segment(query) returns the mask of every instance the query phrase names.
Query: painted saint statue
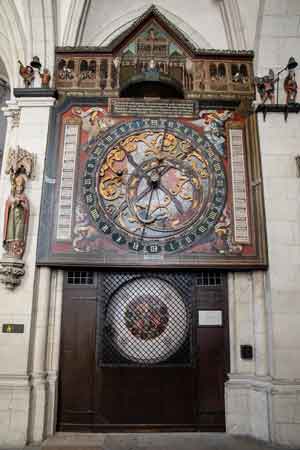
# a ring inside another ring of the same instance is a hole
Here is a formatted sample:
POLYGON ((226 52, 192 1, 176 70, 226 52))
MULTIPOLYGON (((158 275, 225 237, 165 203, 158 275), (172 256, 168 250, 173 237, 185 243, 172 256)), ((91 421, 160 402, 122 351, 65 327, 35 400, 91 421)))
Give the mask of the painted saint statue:
POLYGON ((18 177, 13 178, 11 194, 6 201, 5 210, 4 235, 3 244, 8 256, 18 258, 18 259, 22 258, 25 248, 29 217, 29 201, 24 193, 25 187, 25 178, 21 175, 16 176, 18 177))

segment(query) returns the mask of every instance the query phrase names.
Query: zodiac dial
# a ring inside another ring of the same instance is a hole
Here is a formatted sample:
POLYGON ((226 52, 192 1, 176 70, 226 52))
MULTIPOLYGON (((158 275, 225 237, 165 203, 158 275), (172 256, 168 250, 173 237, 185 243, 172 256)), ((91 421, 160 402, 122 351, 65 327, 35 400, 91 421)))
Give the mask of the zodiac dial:
POLYGON ((224 207, 226 195, 226 183, 223 162, 211 144, 191 128, 178 121, 170 120, 139 119, 117 126, 98 142, 88 159, 83 181, 84 196, 92 219, 99 230, 108 235, 119 246, 127 245, 130 251, 150 253, 175 252, 191 246, 204 238, 216 223, 224 207))

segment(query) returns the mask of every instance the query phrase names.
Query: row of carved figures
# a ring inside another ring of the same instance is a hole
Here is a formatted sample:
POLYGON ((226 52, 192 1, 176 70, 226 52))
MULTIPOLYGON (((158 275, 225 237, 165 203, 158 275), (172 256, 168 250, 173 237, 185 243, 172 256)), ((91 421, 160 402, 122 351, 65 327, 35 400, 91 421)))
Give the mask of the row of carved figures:
POLYGON ((65 86, 69 85, 75 87, 82 82, 93 82, 100 85, 101 89, 110 88, 117 88, 123 85, 136 75, 155 70, 161 74, 169 76, 182 84, 185 90, 205 90, 207 85, 210 89, 216 84, 224 90, 230 89, 230 83, 244 90, 251 90, 249 68, 248 64, 243 63, 207 62, 202 61, 196 62, 182 58, 176 59, 169 58, 157 59, 117 58, 99 58, 95 59, 91 58, 62 58, 58 59, 56 73, 58 85, 65 86))
MULTIPOLYGON (((270 68, 268 75, 261 77, 255 77, 255 82, 258 93, 263 104, 269 103, 274 104, 275 102, 275 91, 276 87, 279 82, 279 76, 275 76, 274 71, 270 68)), ((283 82, 283 86, 286 96, 285 100, 286 104, 292 104, 296 102, 298 87, 296 79, 295 71, 293 69, 288 71, 288 73, 283 82)))
MULTIPOLYGON (((121 67, 125 70, 124 74, 120 72, 120 59, 116 58, 113 60, 102 59, 99 63, 99 78, 106 84, 100 87, 105 88, 108 79, 110 80, 109 87, 119 87, 119 77, 122 82, 126 81, 126 70, 128 75, 133 75, 132 71, 139 73, 149 70, 151 62, 144 61, 138 62, 128 61, 121 67)), ((19 73, 23 79, 25 87, 37 87, 48 88, 50 83, 51 77, 48 69, 41 70, 42 66, 38 57, 34 56, 30 64, 26 66, 19 60, 20 68, 19 73)), ((206 69, 201 62, 195 64, 195 75, 199 80, 198 86, 200 90, 205 88, 204 80, 209 78, 211 82, 221 82, 227 80, 229 68, 223 62, 217 63, 210 63, 206 69)), ((261 77, 255 77, 255 84, 262 103, 275 103, 275 89, 278 82, 279 84, 279 75, 275 76, 274 72, 271 68, 268 74, 261 77)), ((193 89, 194 86, 192 74, 191 74, 193 66, 185 68, 185 63, 168 62, 164 62, 160 64, 156 63, 155 68, 163 73, 168 73, 170 68, 174 66, 175 73, 175 78, 184 83, 184 88, 193 89)), ((90 80, 92 81, 96 79, 97 69, 97 61, 94 59, 83 59, 78 61, 79 77, 80 81, 90 80)), ((291 68, 284 80, 283 86, 286 94, 286 104, 295 103, 298 91, 298 87, 295 75, 295 71, 291 68)), ((65 81, 72 81, 75 77, 75 62, 72 58, 68 60, 60 59, 57 66, 58 72, 58 79, 65 81)), ((248 69, 246 64, 231 64, 229 77, 232 82, 241 84, 248 83, 249 79, 248 69)))

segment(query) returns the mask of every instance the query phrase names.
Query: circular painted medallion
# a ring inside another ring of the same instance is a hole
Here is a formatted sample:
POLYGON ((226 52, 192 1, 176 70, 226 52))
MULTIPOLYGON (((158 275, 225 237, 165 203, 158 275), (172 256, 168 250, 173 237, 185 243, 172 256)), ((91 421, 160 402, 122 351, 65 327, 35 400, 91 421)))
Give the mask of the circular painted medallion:
POLYGON ((179 291, 168 282, 157 278, 148 277, 132 280, 121 287, 111 298, 108 307, 106 317, 106 325, 110 331, 111 343, 123 356, 131 361, 145 364, 162 362, 172 356, 180 347, 187 337, 189 326, 189 314, 183 298, 179 291))

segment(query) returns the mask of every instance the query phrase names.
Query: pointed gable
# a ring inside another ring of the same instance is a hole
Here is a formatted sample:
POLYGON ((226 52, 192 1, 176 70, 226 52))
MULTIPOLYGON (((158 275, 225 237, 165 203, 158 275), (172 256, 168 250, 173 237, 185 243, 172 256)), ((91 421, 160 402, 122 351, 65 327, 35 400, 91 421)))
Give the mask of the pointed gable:
POLYGON ((153 57, 183 57, 192 56, 195 52, 196 48, 178 28, 172 24, 153 4, 144 14, 134 21, 132 25, 111 42, 110 47, 113 53, 120 53, 125 56, 136 56, 149 57, 152 51, 153 57))

